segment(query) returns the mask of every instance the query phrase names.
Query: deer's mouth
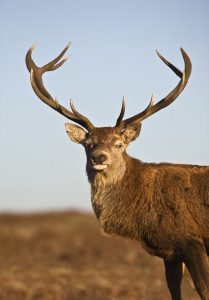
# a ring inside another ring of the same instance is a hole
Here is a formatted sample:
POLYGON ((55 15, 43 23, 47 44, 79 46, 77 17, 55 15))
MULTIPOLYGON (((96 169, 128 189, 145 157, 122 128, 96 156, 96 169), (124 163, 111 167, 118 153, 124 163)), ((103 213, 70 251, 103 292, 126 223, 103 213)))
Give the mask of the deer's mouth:
POLYGON ((96 170, 100 171, 106 169, 108 166, 108 164, 93 164, 92 167, 95 171, 96 170))

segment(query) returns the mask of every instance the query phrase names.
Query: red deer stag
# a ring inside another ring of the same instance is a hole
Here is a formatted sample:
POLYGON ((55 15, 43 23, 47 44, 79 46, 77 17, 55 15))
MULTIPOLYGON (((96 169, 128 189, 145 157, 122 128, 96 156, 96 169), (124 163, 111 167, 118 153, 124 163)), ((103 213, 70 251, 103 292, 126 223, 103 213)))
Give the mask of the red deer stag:
POLYGON ((69 123, 65 124, 67 133, 72 141, 83 145, 85 149, 87 158, 86 172, 91 186, 92 206, 104 232, 108 234, 114 234, 140 241, 145 250, 152 255, 160 257, 164 260, 166 280, 173 300, 181 300, 180 286, 182 278, 183 262, 190 273, 197 291, 202 300, 209 300, 209 263, 208 259, 209 251, 209 166, 186 165, 166 163, 145 163, 129 156, 126 152, 127 145, 139 136, 142 121, 170 104, 178 97, 185 87, 190 76, 192 67, 190 59, 185 51, 181 49, 185 67, 183 73, 158 53, 161 59, 180 79, 179 84, 165 97, 154 105, 153 97, 145 110, 127 119, 123 119, 125 108, 125 103, 123 98, 121 111, 114 127, 95 127, 88 118, 78 112, 75 108, 71 99, 70 105, 72 111, 70 111, 57 102, 48 92, 44 86, 42 76, 45 72, 57 70, 67 59, 60 60, 70 46, 68 44, 58 57, 43 67, 37 67, 31 56, 34 46, 27 51, 26 62, 30 75, 31 84, 34 91, 39 98, 53 109, 80 126, 69 123))

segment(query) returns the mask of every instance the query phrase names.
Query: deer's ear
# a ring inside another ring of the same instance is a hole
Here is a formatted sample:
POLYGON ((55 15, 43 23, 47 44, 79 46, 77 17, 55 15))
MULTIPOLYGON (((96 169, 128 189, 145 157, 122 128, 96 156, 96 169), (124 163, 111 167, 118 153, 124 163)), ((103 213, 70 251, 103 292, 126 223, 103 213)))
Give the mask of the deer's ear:
POLYGON ((76 125, 70 123, 66 123, 65 125, 66 131, 68 135, 72 141, 78 143, 82 143, 86 137, 87 132, 82 128, 76 125))
POLYGON ((122 136, 123 136, 126 143, 129 143, 133 141, 139 136, 141 129, 141 123, 134 123, 127 125, 123 132, 122 131, 122 136))

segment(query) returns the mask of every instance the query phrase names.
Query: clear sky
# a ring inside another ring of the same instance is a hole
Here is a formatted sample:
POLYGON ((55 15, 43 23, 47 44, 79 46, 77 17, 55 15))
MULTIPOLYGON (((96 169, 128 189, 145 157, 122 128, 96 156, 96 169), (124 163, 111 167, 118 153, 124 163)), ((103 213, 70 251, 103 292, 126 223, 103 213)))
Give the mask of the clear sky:
POLYGON ((193 1, 185 0, 167 1, 104 0, 106 1, 38 0, 34 1, 28 0, 0 0, 1 72, 0 115, 0 211, 10 210, 21 211, 74 208, 81 209, 91 209, 90 198, 90 190, 85 172, 85 155, 82 146, 74 144, 68 139, 64 126, 66 119, 42 103, 33 92, 29 82, 29 75, 24 62, 26 51, 34 42, 38 42, 38 46, 34 53, 34 58, 40 66, 54 58, 71 40, 70 59, 62 68, 45 76, 45 84, 52 95, 57 97, 63 105, 68 106, 70 97, 74 99, 75 106, 82 113, 87 115, 96 126, 113 126, 120 111, 122 95, 126 96, 126 117, 130 116, 144 109, 153 93, 157 102, 177 84, 178 78, 160 61, 155 52, 156 48, 178 67, 183 68, 180 46, 187 51, 193 61, 193 70, 191 78, 186 88, 177 101, 167 108, 144 121, 140 138, 129 147, 129 154, 149 162, 161 162, 161 161, 209 165, 209 97, 208 93, 209 79, 209 4, 207 0, 193 1))

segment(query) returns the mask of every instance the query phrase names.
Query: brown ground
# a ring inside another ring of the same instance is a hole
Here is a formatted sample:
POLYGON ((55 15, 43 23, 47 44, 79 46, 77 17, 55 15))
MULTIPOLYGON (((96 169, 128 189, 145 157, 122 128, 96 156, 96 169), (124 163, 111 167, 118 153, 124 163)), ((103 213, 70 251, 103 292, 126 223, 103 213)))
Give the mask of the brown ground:
MULTIPOLYGON (((101 235, 98 223, 92 215, 74 213, 70 212, 37 215, 19 216, 0 215, 0 300, 117 300, 162 300, 170 299, 164 279, 163 265, 160 259, 147 255, 137 242, 113 238, 108 238, 101 235)), ((183 300, 195 300, 199 299, 196 294, 187 273, 186 273, 183 285, 183 300)))

